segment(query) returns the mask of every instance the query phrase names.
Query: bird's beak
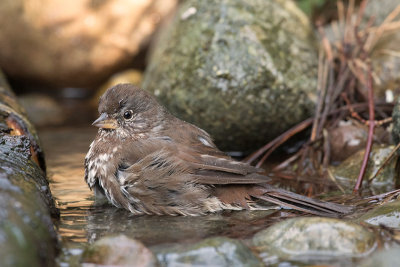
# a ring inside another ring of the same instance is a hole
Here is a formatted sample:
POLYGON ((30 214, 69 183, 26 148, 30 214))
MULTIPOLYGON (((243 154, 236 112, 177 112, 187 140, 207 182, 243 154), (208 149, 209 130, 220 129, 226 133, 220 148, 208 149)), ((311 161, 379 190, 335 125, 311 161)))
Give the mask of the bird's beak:
POLYGON ((95 120, 92 124, 94 126, 105 129, 116 129, 117 127, 117 123, 116 119, 111 118, 110 119, 106 113, 102 113, 99 118, 95 120))

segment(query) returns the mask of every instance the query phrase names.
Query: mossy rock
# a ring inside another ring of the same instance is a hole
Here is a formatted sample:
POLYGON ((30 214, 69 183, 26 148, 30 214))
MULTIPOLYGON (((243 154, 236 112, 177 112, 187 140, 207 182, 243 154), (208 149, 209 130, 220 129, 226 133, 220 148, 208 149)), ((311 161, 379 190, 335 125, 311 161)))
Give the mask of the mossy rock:
POLYGON ((144 78, 143 87, 155 94, 172 113, 182 119, 193 123, 209 132, 214 138, 216 143, 221 149, 235 151, 249 151, 269 141, 313 113, 317 79, 317 59, 313 33, 306 16, 300 11, 292 1, 284 0, 265 1, 261 0, 238 0, 202 1, 188 0, 183 3, 172 22, 161 34, 155 46, 144 78))

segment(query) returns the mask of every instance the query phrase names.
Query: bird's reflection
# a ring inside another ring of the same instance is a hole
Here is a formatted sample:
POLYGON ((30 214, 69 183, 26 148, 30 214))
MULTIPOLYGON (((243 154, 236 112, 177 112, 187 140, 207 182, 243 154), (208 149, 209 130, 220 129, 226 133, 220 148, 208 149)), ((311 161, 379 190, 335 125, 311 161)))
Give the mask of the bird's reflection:
POLYGON ((257 211, 227 212, 194 217, 192 216, 136 216, 127 211, 110 206, 101 206, 99 207, 92 207, 86 211, 87 215, 87 224, 86 229, 88 242, 93 242, 103 236, 122 233, 132 238, 138 239, 149 246, 166 243, 187 242, 194 242, 208 237, 219 236, 237 237, 245 238, 250 236, 259 230, 264 228, 278 219, 281 215, 277 215, 275 210, 263 211, 257 211))

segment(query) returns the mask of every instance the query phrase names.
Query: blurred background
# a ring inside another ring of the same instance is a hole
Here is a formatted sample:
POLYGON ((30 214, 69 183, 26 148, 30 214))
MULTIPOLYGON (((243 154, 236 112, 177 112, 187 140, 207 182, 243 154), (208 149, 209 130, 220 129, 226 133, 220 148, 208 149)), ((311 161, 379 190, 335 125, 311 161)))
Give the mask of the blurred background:
POLYGON ((0 3, 0 66, 34 124, 40 127, 47 126, 87 124, 97 116, 97 104, 99 96, 109 87, 119 82, 128 82, 144 86, 146 90, 152 91, 175 114, 204 128, 212 134, 221 148, 226 150, 248 152, 258 147, 311 114, 315 89, 308 88, 315 86, 317 63, 317 47, 312 25, 317 22, 326 24, 338 17, 335 1, 313 0, 300 0, 295 2, 273 1, 260 5, 244 4, 239 1, 226 2, 209 10, 202 3, 198 8, 196 1, 160 0, 89 0, 73 2, 42 0, 5 0, 0 3), (228 9, 230 5, 250 11, 241 17, 228 9), (282 98, 282 90, 287 90, 285 102, 277 106, 274 100, 282 98), (225 7, 226 19, 221 19, 218 12, 225 7), (247 21, 248 25, 255 25, 251 32, 240 21, 247 21), (252 8, 260 8, 265 14, 252 13, 252 8), (289 105, 294 112, 282 116, 289 105), (267 63, 253 61, 258 57, 262 57, 267 63), (280 27, 278 36, 273 27, 280 27), (249 44, 254 52, 247 51, 249 44), (275 43, 276 37, 283 39, 275 43), (268 20, 261 23, 264 16, 268 20), (249 36, 255 33, 260 36, 249 36))

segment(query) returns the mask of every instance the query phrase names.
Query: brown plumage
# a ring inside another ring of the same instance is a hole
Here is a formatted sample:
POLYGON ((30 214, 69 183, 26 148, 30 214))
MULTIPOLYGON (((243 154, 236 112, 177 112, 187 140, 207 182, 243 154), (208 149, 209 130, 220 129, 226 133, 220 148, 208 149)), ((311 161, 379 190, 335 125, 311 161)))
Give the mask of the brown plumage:
POLYGON ((124 208, 135 214, 180 215, 197 215, 229 209, 264 209, 268 202, 318 215, 335 216, 351 212, 351 207, 315 200, 266 184, 271 179, 261 174, 263 170, 232 159, 217 148, 208 134, 203 130, 173 116, 148 93, 130 84, 121 84, 107 90, 100 100, 99 109, 100 117, 93 124, 100 128, 98 134, 92 143, 85 159, 85 179, 91 189, 95 189, 95 194, 104 194, 111 203, 117 207, 124 208))

